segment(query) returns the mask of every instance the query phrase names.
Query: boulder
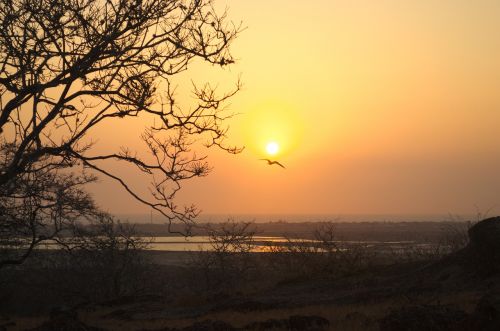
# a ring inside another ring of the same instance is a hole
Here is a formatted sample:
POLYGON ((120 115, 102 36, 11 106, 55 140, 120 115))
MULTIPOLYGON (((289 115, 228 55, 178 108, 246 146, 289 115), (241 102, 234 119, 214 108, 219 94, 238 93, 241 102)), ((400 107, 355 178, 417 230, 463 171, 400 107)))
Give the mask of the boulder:
POLYGON ((242 330, 255 331, 278 330, 301 331, 324 331, 329 329, 330 322, 326 319, 320 316, 313 316, 294 315, 286 319, 271 319, 264 321, 254 322, 245 326, 242 330))
POLYGON ((247 325, 242 330, 255 331, 275 330, 279 330, 288 329, 289 328, 288 321, 289 320, 277 319, 268 319, 268 320, 256 322, 253 322, 247 325))
POLYGON ((51 312, 49 320, 38 327, 29 330, 32 331, 104 331, 104 329, 89 326, 78 320, 77 312, 70 310, 55 310, 51 312))
POLYGON ((316 331, 328 329, 329 324, 330 324, 328 320, 322 317, 318 316, 310 316, 294 315, 289 317, 288 322, 289 320, 289 329, 292 330, 302 331, 309 330, 316 330, 316 331))
POLYGON ((204 320, 206 321, 197 322, 195 323, 191 326, 183 328, 182 331, 235 331, 238 330, 229 324, 223 321, 215 320, 216 321, 210 320, 204 320))
POLYGON ((468 316, 465 312, 456 309, 452 307, 444 306, 421 305, 419 306, 404 307, 393 311, 379 321, 380 330, 389 331, 419 331, 423 330, 430 331, 452 331, 461 330, 463 323, 467 320, 468 316))
POLYGON ((497 216, 480 221, 469 229, 468 235, 469 233, 470 242, 466 250, 469 256, 469 260, 476 269, 481 273, 488 275, 498 273, 500 270, 500 216, 497 216))

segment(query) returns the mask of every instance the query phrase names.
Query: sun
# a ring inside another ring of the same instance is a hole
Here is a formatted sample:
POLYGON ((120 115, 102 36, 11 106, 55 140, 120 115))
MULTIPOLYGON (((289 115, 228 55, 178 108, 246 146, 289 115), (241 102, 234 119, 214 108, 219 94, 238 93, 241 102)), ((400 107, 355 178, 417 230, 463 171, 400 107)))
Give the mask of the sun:
POLYGON ((254 156, 261 157, 265 155, 269 157, 275 157, 280 156, 280 158, 288 156, 295 151, 302 141, 305 127, 305 122, 295 104, 289 104, 280 100, 276 100, 266 99, 254 104, 250 104, 243 110, 246 114, 244 118, 238 125, 242 125, 237 130, 242 133, 242 138, 245 146, 254 156))
POLYGON ((268 142, 266 146, 266 152, 270 155, 275 155, 278 153, 279 149, 279 145, 277 142, 273 141, 269 142, 268 142))

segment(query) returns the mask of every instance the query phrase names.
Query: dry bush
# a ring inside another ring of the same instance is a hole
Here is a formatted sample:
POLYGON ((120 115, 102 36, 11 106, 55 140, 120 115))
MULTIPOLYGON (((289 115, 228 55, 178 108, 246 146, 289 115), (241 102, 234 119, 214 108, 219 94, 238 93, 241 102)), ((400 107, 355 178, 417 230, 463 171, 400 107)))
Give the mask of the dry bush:
POLYGON ((318 226, 312 233, 312 239, 294 239, 287 237, 285 244, 272 244, 267 248, 271 252, 269 260, 271 268, 275 270, 278 274, 283 274, 292 277, 303 277, 326 276, 333 277, 350 275, 365 270, 371 265, 375 252, 367 245, 361 242, 351 243, 339 240, 336 228, 334 222, 327 222, 318 226))
POLYGON ((351 242, 343 241, 338 234, 334 222, 329 222, 321 225, 314 231, 314 238, 320 245, 320 250, 323 260, 323 271, 332 274, 349 275, 366 269, 371 266, 377 252, 366 243, 362 242, 351 242))
POLYGON ((469 243, 469 236, 468 232, 470 228, 474 226, 474 225, 487 217, 488 211, 484 213, 478 210, 477 209, 475 218, 472 220, 464 220, 462 217, 450 215, 450 222, 444 225, 444 234, 442 237, 443 242, 450 247, 450 251, 453 252, 460 250, 466 247, 469 243))
POLYGON ((418 242, 406 244, 402 246, 398 247, 389 247, 387 255, 389 263, 403 263, 422 262, 426 261, 430 262, 439 260, 450 253, 450 248, 441 241, 437 243, 418 243, 418 242))
POLYGON ((67 233, 65 239, 58 244, 54 243, 45 249, 36 249, 27 261, 20 265, 4 269, 0 276, 0 298, 3 303, 0 307, 0 313, 21 314, 48 313, 51 309, 73 307, 84 304, 91 304, 154 293, 159 282, 151 280, 155 270, 144 252, 148 247, 150 240, 136 236, 134 227, 120 222, 105 213, 90 223, 81 224, 74 228, 74 233, 67 233))
POLYGON ((108 215, 103 215, 94 222, 76 228, 69 245, 66 241, 60 250, 51 255, 50 259, 44 263, 50 279, 45 279, 48 284, 70 301, 91 302, 100 302, 117 299, 123 297, 140 295, 148 292, 150 283, 146 281, 152 266, 143 251, 149 248, 150 239, 137 236, 133 226, 119 222, 108 215))
POLYGON ((237 222, 233 220, 229 220, 225 222, 214 226, 208 226, 208 235, 211 248, 207 250, 201 250, 195 254, 189 263, 189 267, 198 271, 203 278, 206 288, 219 288, 231 286, 244 282, 250 278, 256 267, 256 262, 251 253, 255 246, 254 239, 256 231, 252 222, 237 222))
MULTIPOLYGON (((451 254, 459 251, 465 248, 469 243, 469 239, 468 230, 478 221, 465 221, 459 217, 455 216, 450 216, 450 222, 443 223, 440 234, 436 240, 424 240, 417 242, 410 243, 396 247, 390 247, 386 256, 391 263, 402 263, 424 261, 430 262, 439 260, 451 254)), ((482 214, 478 213, 478 220, 482 214)))
POLYGON ((270 253, 268 256, 269 267, 278 275, 290 277, 303 276, 308 275, 318 270, 318 258, 319 250, 318 246, 313 244, 312 240, 295 239, 285 236, 286 242, 282 244, 271 243, 267 249, 270 253))

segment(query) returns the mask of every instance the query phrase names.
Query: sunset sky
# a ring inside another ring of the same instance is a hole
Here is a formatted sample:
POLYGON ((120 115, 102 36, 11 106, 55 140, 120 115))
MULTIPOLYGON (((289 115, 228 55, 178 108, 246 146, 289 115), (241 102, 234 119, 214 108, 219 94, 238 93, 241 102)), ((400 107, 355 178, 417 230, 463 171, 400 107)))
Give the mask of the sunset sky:
MULTIPOLYGON (((216 2, 222 9, 228 5, 230 18, 246 27, 232 47, 237 63, 226 69, 196 62, 177 81, 179 99, 188 99, 192 80, 218 83, 222 90, 231 88, 240 75, 244 88, 231 100, 230 111, 239 114, 230 120, 229 143, 246 147, 240 155, 231 155, 215 149, 206 150, 214 170, 208 177, 192 180, 180 195, 180 202, 195 203, 206 213, 231 214, 422 214, 473 213, 476 204, 482 211, 500 204, 500 2, 496 0, 380 0, 317 0, 308 2, 291 0, 228 0, 216 2), (278 143, 279 151, 271 158, 285 164, 286 170, 257 159, 270 157, 266 152, 266 144, 272 141, 278 143)), ((147 209, 130 198, 115 185, 103 180, 92 187, 92 192, 103 207, 114 213, 148 213, 147 209)), ((133 140, 143 130, 141 126, 123 125, 119 135, 111 137, 102 132, 101 145, 114 148, 127 144, 140 148, 133 140)))

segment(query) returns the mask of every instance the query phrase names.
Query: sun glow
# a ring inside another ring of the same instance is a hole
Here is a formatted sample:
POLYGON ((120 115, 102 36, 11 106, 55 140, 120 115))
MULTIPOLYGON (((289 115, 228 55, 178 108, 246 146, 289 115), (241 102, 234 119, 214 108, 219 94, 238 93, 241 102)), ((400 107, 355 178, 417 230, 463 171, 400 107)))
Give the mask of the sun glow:
POLYGON ((268 101, 251 106, 249 111, 246 112, 244 121, 242 123, 246 141, 245 146, 257 156, 261 157, 263 153, 270 156, 279 155, 282 157, 289 155, 297 146, 301 140, 303 128, 303 121, 299 118, 297 110, 294 107, 283 102, 276 102, 268 101))
POLYGON ((271 155, 276 155, 279 151, 279 146, 277 142, 271 141, 266 146, 266 152, 271 155))

